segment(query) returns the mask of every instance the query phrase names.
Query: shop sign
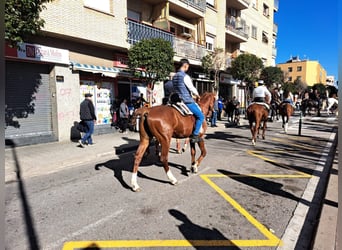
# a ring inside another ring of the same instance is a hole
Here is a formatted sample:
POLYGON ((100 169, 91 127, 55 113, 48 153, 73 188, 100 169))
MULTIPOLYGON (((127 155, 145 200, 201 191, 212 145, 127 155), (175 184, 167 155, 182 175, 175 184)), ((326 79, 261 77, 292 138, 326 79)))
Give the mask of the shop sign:
POLYGON ((68 64, 70 63, 69 56, 69 51, 67 50, 56 48, 41 45, 35 44, 24 43, 20 43, 19 45, 18 43, 18 48, 9 48, 9 46, 6 50, 6 56, 10 56, 22 59, 29 60, 45 62, 51 62, 55 63, 68 64))

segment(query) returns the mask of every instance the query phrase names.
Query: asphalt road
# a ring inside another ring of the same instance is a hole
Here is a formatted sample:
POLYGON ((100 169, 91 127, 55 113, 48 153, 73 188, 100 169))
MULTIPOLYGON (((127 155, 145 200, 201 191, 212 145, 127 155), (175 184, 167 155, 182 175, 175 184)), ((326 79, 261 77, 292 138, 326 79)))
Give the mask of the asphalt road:
MULTIPOLYGON (((6 249, 64 249, 73 249, 90 246, 94 249, 138 249, 228 249, 271 249, 276 249, 282 244, 286 246, 287 231, 297 207, 310 208, 315 198, 308 193, 308 187, 316 188, 322 171, 320 161, 329 159, 331 135, 334 125, 324 122, 306 122, 302 128, 302 136, 298 136, 298 117, 292 120, 288 134, 283 133, 279 122, 269 123, 265 141, 259 140, 255 148, 251 144, 248 126, 210 128, 206 138, 207 156, 203 161, 197 174, 189 174, 190 156, 188 151, 180 155, 171 150, 169 160, 172 172, 179 181, 177 186, 170 185, 162 167, 157 163, 158 157, 151 155, 145 159, 139 169, 138 182, 142 189, 138 194, 130 190, 131 169, 133 164, 133 152, 126 152, 113 158, 73 167, 52 174, 30 178, 23 181, 8 183, 6 187, 6 249)), ((305 242, 311 236, 306 236, 305 242)))

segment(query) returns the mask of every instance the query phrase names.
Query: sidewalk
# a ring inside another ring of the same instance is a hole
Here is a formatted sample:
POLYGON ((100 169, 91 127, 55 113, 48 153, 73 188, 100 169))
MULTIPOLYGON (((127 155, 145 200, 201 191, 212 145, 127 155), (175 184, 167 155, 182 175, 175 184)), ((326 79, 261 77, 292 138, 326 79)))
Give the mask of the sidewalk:
POLYGON ((78 146, 78 142, 56 142, 10 148, 12 147, 5 148, 5 183, 11 182, 16 180, 16 161, 14 155, 15 153, 21 168, 21 177, 24 178, 47 174, 51 173, 70 167, 84 163, 93 161, 100 158, 106 158, 115 157, 117 149, 118 150, 122 151, 122 148, 128 147, 128 143, 132 147, 139 145, 139 133, 129 131, 128 134, 123 134, 118 132, 114 132, 110 134, 94 135, 93 138, 95 145, 82 148, 78 146))

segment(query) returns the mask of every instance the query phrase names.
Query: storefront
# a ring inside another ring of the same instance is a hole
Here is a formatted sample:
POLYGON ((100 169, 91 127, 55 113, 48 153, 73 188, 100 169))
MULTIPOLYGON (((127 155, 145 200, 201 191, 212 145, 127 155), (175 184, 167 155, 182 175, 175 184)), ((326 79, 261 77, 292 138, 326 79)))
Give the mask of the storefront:
POLYGON ((5 138, 14 140, 17 145, 22 145, 46 142, 55 141, 57 140, 56 124, 53 123, 56 107, 53 105, 54 101, 55 78, 51 74, 56 64, 67 66, 69 63, 69 51, 40 45, 36 44, 22 43, 18 49, 6 47, 6 76, 5 99, 5 113, 6 121, 5 138))

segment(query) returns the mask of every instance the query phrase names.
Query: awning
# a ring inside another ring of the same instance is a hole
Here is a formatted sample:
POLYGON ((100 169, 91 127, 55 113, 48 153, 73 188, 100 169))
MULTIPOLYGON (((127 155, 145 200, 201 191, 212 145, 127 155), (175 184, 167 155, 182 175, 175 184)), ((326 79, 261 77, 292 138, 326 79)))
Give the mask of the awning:
POLYGON ((123 75, 128 76, 128 72, 123 69, 111 67, 102 66, 87 64, 83 64, 75 62, 71 62, 72 70, 77 70, 89 72, 94 73, 99 73, 103 75, 104 76, 112 77, 114 78, 120 75, 123 75))

